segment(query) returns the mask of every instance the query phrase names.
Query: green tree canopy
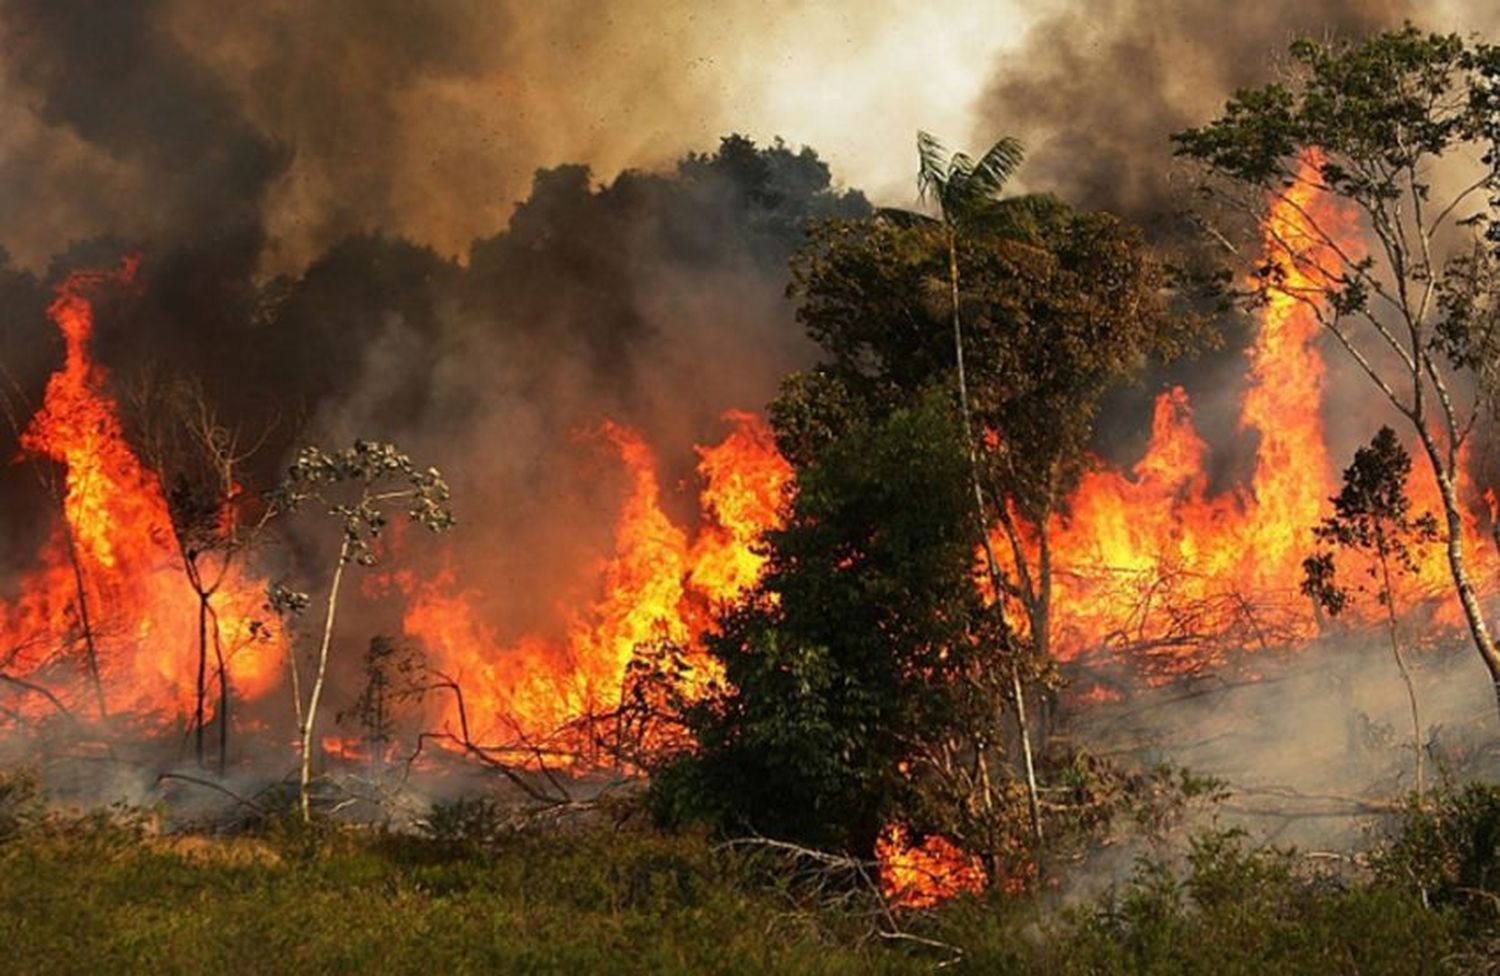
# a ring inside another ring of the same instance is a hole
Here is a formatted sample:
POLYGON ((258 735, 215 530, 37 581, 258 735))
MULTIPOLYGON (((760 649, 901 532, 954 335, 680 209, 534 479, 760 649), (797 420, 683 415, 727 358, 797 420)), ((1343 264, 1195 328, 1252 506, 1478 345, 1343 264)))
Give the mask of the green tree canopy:
MULTIPOLYGON (((1109 214, 1079 212, 1054 199, 1037 199, 1028 207, 1031 223, 1018 238, 1013 223, 993 232, 981 224, 955 239, 958 264, 964 269, 958 300, 964 324, 968 393, 992 524, 1005 522, 1013 510, 1034 529, 1042 529, 1092 460, 1088 451, 1102 398, 1113 385, 1137 377, 1148 364, 1178 357, 1204 340, 1202 321, 1173 311, 1167 270, 1149 254, 1137 230, 1109 214)), ((841 418, 882 413, 952 375, 956 360, 949 315, 947 242, 943 233, 927 225, 880 220, 824 222, 794 265, 793 292, 800 299, 799 318, 827 355, 815 374, 794 378, 776 409, 783 447, 794 460, 816 454, 820 440, 835 435, 841 418)), ((1010 581, 1032 613, 1034 633, 1044 634, 1049 569, 1029 554, 1019 561, 1028 580, 1010 581)), ((1011 532, 1019 555, 1020 532, 1011 532)))
POLYGON ((988 619, 973 572, 973 533, 966 454, 953 404, 941 391, 849 427, 801 472, 786 527, 768 536, 771 558, 754 600, 728 617, 708 648, 723 665, 727 687, 690 710, 687 719, 699 748, 657 777, 657 798, 678 815, 705 816, 722 827, 869 854, 882 824, 914 810, 914 775, 905 765, 928 744, 953 735, 962 707, 952 681, 983 642, 988 619))

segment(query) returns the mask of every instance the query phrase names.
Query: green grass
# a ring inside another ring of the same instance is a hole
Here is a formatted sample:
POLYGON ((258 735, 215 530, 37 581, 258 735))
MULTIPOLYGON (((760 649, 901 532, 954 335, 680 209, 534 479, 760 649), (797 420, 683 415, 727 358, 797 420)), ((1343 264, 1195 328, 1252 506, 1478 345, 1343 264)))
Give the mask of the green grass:
POLYGON ((448 850, 421 840, 351 835, 184 844, 142 839, 111 828, 74 828, 23 833, 0 848, 0 970, 7 973, 581 973, 902 973, 928 970, 914 958, 877 947, 838 943, 810 924, 792 925, 767 892, 737 882, 703 841, 601 831, 517 840, 485 855, 448 850))
MULTIPOLYGON (((827 908, 794 910, 784 865, 727 855, 701 838, 605 827, 445 841, 331 827, 232 838, 160 837, 106 819, 36 816, 0 822, 0 973, 798 973, 930 973, 947 954, 921 944, 870 941, 865 923, 827 908)), ((1041 910, 1034 902, 997 897, 959 902, 905 923, 914 933, 962 948, 962 957, 947 972, 1041 974, 1500 973, 1500 895, 1495 894, 1500 791, 1478 787, 1439 798, 1357 876, 1332 877, 1289 852, 1253 850, 1232 835, 1201 836, 1178 869, 1143 864, 1134 879, 1102 899, 1065 910, 1041 910)))

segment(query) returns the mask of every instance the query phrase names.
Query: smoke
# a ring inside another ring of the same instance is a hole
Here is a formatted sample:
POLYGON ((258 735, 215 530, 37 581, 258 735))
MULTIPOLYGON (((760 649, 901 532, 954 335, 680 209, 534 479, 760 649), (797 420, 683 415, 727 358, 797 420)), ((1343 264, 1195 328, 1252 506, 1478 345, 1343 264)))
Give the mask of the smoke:
POLYGON ((1352 0, 1315 4, 1279 2, 1227 5, 1206 0, 1098 0, 1064 5, 1032 27, 1021 50, 999 62, 979 109, 980 131, 1018 135, 1029 148, 1026 180, 1034 188, 1054 191, 1077 206, 1114 211, 1151 226, 1174 214, 1183 204, 1171 181, 1170 134, 1211 119, 1236 89, 1264 84, 1274 77, 1277 58, 1295 36, 1355 37, 1398 24, 1413 11, 1407 0, 1352 0))
MULTIPOLYGON (((1021 177, 1027 190, 1054 192, 1078 207, 1116 212, 1135 222, 1179 264, 1220 264, 1223 258, 1186 218, 1195 204, 1188 175, 1172 159, 1171 134, 1214 119, 1234 90, 1273 82, 1289 41, 1303 35, 1352 38, 1399 24, 1412 10, 1407 0, 1347 0, 1318 4, 1279 2, 1227 5, 1209 0, 1098 0, 1055 5, 1032 25, 1018 50, 997 62, 976 112, 976 131, 991 139, 1002 133, 1019 137, 1029 150, 1021 177)), ((1100 442, 1113 459, 1128 462, 1140 455, 1152 398, 1165 386, 1182 385, 1193 395, 1197 426, 1215 447, 1210 478, 1217 489, 1243 479, 1255 446, 1238 429, 1238 404, 1244 390, 1246 347, 1253 323, 1246 317, 1228 316, 1218 323, 1224 340, 1220 349, 1153 373, 1142 385, 1115 393, 1101 423, 1100 442)), ((1243 227, 1252 249, 1255 229, 1243 227)))
MULTIPOLYGON (((660 453, 664 487, 679 524, 691 524, 693 444, 716 439, 722 409, 762 405, 781 375, 813 357, 783 296, 786 262, 808 218, 866 210, 813 154, 730 141, 715 156, 678 160, 732 130, 832 144, 844 178, 906 199, 914 130, 1018 135, 1028 144, 1027 188, 1054 190, 1076 205, 1120 211, 1160 237, 1178 232, 1168 134, 1210 118, 1233 88, 1270 79, 1284 43, 1297 33, 1356 34, 1398 23, 1414 6, 1403 0, 1346 0, 1318 5, 1116 0, 1055 4, 1020 35, 1021 17, 989 3, 923 7, 887 0, 816 9, 794 2, 656 0, 623 5, 512 0, 263 2, 0 0, 0 242, 15 259, 0 259, 0 397, 22 425, 60 351, 43 314, 49 284, 74 265, 112 266, 127 248, 143 256, 139 291, 102 309, 97 353, 121 383, 199 377, 222 415, 253 441, 269 430, 250 480, 266 484, 300 442, 340 446, 357 436, 390 440, 451 476, 461 531, 440 547, 412 538, 409 556, 483 591, 482 606, 502 637, 557 633, 590 599, 625 483, 606 445, 589 433, 607 418, 640 428, 660 453)), ((52 524, 53 505, 26 467, 0 471, 0 551, 7 569, 23 569, 52 524)), ((1223 357, 1187 366, 1193 386, 1226 391, 1199 408, 1198 421, 1216 443, 1232 443, 1241 350, 1231 338, 1223 357)), ((1276 724, 1321 702, 1316 691, 1234 711, 1276 724)), ((1266 767, 1322 728, 1302 728, 1237 757, 1266 767)), ((393 623, 370 610, 339 651, 350 662, 376 629, 393 623)), ((321 525, 299 537, 287 567, 320 565, 321 525)), ((1140 437, 1146 411, 1115 410, 1111 441, 1140 437)), ((1174 712, 1182 730, 1205 727, 1214 713, 1174 712)), ((1211 770, 1234 757, 1196 751, 1184 758, 1211 770)), ((0 425, 0 456, 17 454, 10 420, 0 425)))
MULTIPOLYGON (((473 240, 501 230, 538 167, 583 161, 607 181, 626 168, 659 169, 732 130, 765 140, 781 134, 829 148, 845 179, 910 192, 909 143, 917 126, 958 129, 969 102, 954 93, 983 80, 973 69, 1015 33, 1016 16, 992 5, 949 4, 947 9, 915 10, 900 0, 814 7, 790 1, 730 0, 707 12, 685 0, 643 0, 602 10, 590 3, 458 0, 454 2, 202 3, 160 0, 103 13, 83 3, 18 0, 0 6, 7 70, 0 73, 0 122, 5 123, 0 169, 0 206, 9 217, 0 239, 23 264, 38 269, 70 240, 108 232, 134 240, 190 206, 190 184, 259 209, 266 242, 259 256, 263 273, 295 273, 340 239, 356 232, 399 235, 461 260, 473 240), (186 168, 184 180, 161 178, 186 168)), ((224 229, 206 220, 192 231, 201 239, 218 236, 224 229)))
MULTIPOLYGON (((1399 798, 1416 788, 1416 767, 1409 698, 1388 644, 1372 636, 1346 633, 1326 637, 1290 654, 1242 652, 1218 669, 1148 689, 1120 671, 1119 661, 1065 666, 1082 685, 1131 689, 1122 701, 1065 709, 1068 730, 1095 755, 1106 756, 1127 768, 1148 770, 1163 764, 1217 780, 1221 798, 1187 803, 1174 830, 1133 833, 1127 827, 1115 843, 1093 849, 1062 883, 1062 900, 1087 898, 1128 881, 1138 870, 1140 857, 1171 860, 1181 855, 1184 837, 1205 830, 1243 829, 1252 843, 1321 852, 1325 868, 1391 834, 1402 812, 1399 798)), ((1493 732, 1494 698, 1483 665, 1466 643, 1437 641, 1406 652, 1421 713, 1425 789, 1492 776, 1497 749, 1493 732)), ((1408 636, 1423 632, 1425 622, 1404 621, 1408 636)))
MULTIPOLYGON (((286 165, 287 152, 241 116, 233 94, 159 25, 160 2, 106 6, 14 0, 0 9, 6 27, 4 51, 10 82, 31 97, 35 120, 87 144, 87 152, 65 138, 52 147, 52 157, 24 160, 31 169, 8 175, 9 205, 57 180, 42 167, 58 162, 67 174, 70 162, 83 171, 77 183, 88 187, 90 171, 104 177, 97 191, 113 191, 102 201, 109 231, 159 239, 210 238, 246 249, 246 257, 255 257, 261 243, 260 202, 265 189, 286 165)), ((9 210, 23 227, 29 222, 24 205, 9 210)))

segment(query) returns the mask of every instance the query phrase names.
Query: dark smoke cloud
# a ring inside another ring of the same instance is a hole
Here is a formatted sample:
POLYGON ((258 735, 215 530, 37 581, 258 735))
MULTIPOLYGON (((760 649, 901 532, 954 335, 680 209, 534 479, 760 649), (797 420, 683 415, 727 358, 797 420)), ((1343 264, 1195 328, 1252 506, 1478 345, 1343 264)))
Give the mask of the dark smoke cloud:
MULTIPOLYGON (((810 356, 784 297, 786 262, 810 216, 866 209, 862 197, 833 192, 829 171, 814 155, 735 142, 672 168, 725 93, 699 84, 682 58, 723 26, 672 0, 601 15, 591 4, 299 2, 204 4, 162 0, 130 5, 0 0, 0 114, 19 123, 1 138, 0 203, 10 219, 0 234, 40 276, 0 265, 7 290, 20 296, 0 310, 6 401, 23 424, 62 348, 40 313, 52 283, 72 266, 113 266, 125 250, 142 255, 140 287, 101 308, 94 349, 121 393, 196 378, 222 416, 253 440, 270 430, 251 483, 267 484, 299 443, 385 438, 450 473, 466 532, 450 548, 461 580, 493 593, 503 633, 559 622, 561 591, 583 603, 625 485, 605 447, 586 436, 606 418, 641 428, 662 455, 664 489, 682 517, 692 505, 692 444, 717 438, 724 408, 761 406, 781 375, 810 356), (600 187, 585 165, 565 165, 533 175, 537 159, 590 161, 608 175, 629 161, 654 161, 659 175, 628 172, 600 187)), ((7 569, 22 569, 53 519, 29 467, 0 472, 7 569)), ((725 6, 724 17, 765 18, 773 13, 751 2, 725 6)), ((15 430, 0 427, 0 454, 17 455, 15 430)))
MULTIPOLYGON (((32 95, 35 115, 45 125, 63 129, 132 172, 138 224, 110 229, 179 240, 186 236, 238 241, 253 257, 261 244, 260 205, 265 189, 284 167, 288 153, 243 118, 233 93, 160 27, 161 3, 100 4, 51 0, 9 0, 0 10, 0 21, 5 25, 3 53, 11 82, 32 95)), ((17 194, 29 188, 11 186, 17 194)))
MULTIPOLYGON (((1117 212, 1136 222, 1177 261, 1192 265, 1219 261, 1216 248, 1187 221, 1187 209, 1195 204, 1186 174, 1173 163, 1170 134, 1215 118, 1234 90, 1273 82, 1289 41, 1298 36, 1353 38, 1400 24, 1415 11, 1409 0, 1342 0, 1312 4, 1290 0, 1229 4, 1208 0, 1095 0, 1065 4, 1034 24, 1023 46, 999 62, 979 107, 979 132, 1016 134, 1029 148, 1023 176, 1029 189, 1054 191, 1076 206, 1117 212)), ((1243 351, 1250 338, 1248 319, 1230 317, 1221 323, 1225 339, 1219 350, 1158 372, 1141 386, 1116 393, 1101 425, 1101 443, 1118 460, 1129 464, 1144 447, 1151 400, 1164 385, 1184 385, 1193 395, 1197 425, 1216 448, 1211 475, 1217 488, 1244 478, 1254 445, 1238 428, 1238 406, 1246 374, 1243 351)), ((1454 25, 1432 23, 1430 29, 1453 29, 1454 25)))
POLYGON ((1077 206, 1118 212, 1149 225, 1176 211, 1182 202, 1170 183, 1170 133, 1210 120, 1233 90, 1272 81, 1277 61, 1291 39, 1300 35, 1354 37, 1398 24, 1415 12, 1409 0, 1332 0, 1320 3, 1280 0, 1255 3, 1223 3, 1216 0, 1095 0, 1069 4, 1034 25, 1023 47, 1000 61, 980 108, 980 131, 1012 133, 1029 145, 1027 179, 1035 188, 1053 190, 1077 206))

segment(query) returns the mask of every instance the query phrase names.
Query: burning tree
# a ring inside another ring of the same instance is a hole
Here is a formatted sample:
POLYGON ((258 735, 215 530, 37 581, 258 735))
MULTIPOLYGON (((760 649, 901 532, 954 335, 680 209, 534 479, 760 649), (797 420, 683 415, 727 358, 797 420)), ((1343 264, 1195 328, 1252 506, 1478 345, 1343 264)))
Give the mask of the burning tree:
MULTIPOLYGON (((960 818, 953 809, 924 811, 925 798, 936 799, 927 757, 942 757, 971 771, 973 809, 996 811, 986 826, 1006 829, 1024 822, 1024 796, 1007 775, 994 698, 956 694, 1005 641, 972 573, 974 542, 968 466, 959 425, 946 391, 937 391, 910 407, 858 423, 801 469, 785 527, 767 533, 771 554, 761 583, 744 605, 729 613, 705 644, 723 667, 724 684, 687 710, 686 722, 698 746, 658 774, 654 789, 661 807, 679 815, 702 816, 724 827, 869 855, 888 821, 921 815, 921 828, 952 827, 960 818)), ((974 849, 1001 849, 974 833, 968 834, 974 849)))
POLYGON ((194 542, 185 539, 157 473, 146 465, 127 439, 117 400, 109 390, 109 374, 91 354, 95 317, 93 291, 105 286, 131 283, 138 263, 131 257, 115 272, 76 271, 64 278, 46 312, 66 342, 63 362, 48 380, 45 397, 19 439, 26 455, 55 463, 61 517, 34 570, 23 574, 15 602, 0 605, 0 646, 6 683, 65 711, 71 690, 48 691, 46 685, 66 662, 66 646, 79 644, 98 713, 164 717, 196 714, 201 729, 206 645, 202 623, 207 615, 243 654, 224 656, 219 682, 251 697, 269 692, 279 665, 280 643, 263 632, 255 610, 261 588, 241 566, 227 567, 199 592, 195 609, 176 566, 194 542), (63 642, 64 651, 47 652, 53 641, 63 642))
POLYGON ((270 632, 260 620, 227 635, 221 623, 215 597, 238 580, 244 560, 258 544, 275 511, 270 506, 256 503, 240 482, 249 463, 266 438, 248 445, 240 433, 221 420, 200 383, 190 381, 161 385, 144 376, 133 392, 131 404, 141 423, 142 450, 159 478, 167 484, 166 499, 182 569, 196 601, 196 678, 192 721, 195 757, 200 766, 205 762, 205 738, 208 719, 211 656, 218 700, 212 716, 217 723, 219 768, 222 773, 227 764, 231 689, 228 666, 233 657, 251 643, 270 639, 270 632))
POLYGON ((1342 348, 1391 408, 1408 422, 1433 477, 1449 576, 1474 645, 1490 672, 1500 705, 1500 652, 1489 629, 1471 571, 1473 499, 1467 497, 1465 461, 1478 423, 1495 411, 1500 343, 1500 85, 1500 48, 1407 28, 1352 43, 1299 40, 1291 46, 1291 76, 1281 82, 1239 93, 1212 123, 1176 134, 1177 152, 1205 167, 1205 192, 1259 218, 1268 205, 1296 215, 1289 223, 1267 225, 1271 254, 1252 268, 1252 301, 1304 307, 1342 348), (1343 202, 1344 209, 1312 207, 1309 200, 1324 194, 1343 202), (1373 245, 1367 254, 1357 244, 1356 219, 1373 245))
MULTIPOLYGON (((437 468, 419 469, 392 444, 358 441, 350 448, 331 453, 316 447, 303 448, 277 491, 273 502, 277 510, 292 513, 309 503, 321 503, 340 526, 340 543, 328 590, 312 685, 305 703, 295 654, 291 658, 291 676, 300 737, 299 799, 304 822, 311 820, 310 795, 313 737, 333 640, 338 602, 346 570, 352 564, 371 566, 378 560, 374 544, 387 523, 390 508, 404 509, 410 520, 438 533, 453 525, 448 486, 437 468)), ((303 610, 310 602, 309 595, 274 586, 271 593, 271 604, 283 613, 303 610)))

